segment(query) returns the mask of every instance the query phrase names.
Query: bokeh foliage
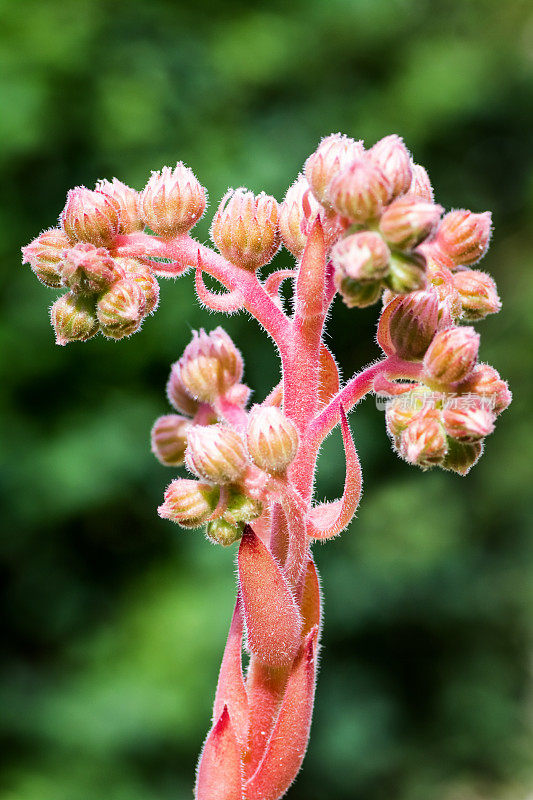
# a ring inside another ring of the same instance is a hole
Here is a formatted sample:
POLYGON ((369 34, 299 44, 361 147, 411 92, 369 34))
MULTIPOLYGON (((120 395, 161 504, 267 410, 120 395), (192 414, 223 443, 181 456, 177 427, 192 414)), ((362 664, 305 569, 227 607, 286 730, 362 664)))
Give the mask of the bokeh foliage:
MULTIPOLYGON (((496 234, 485 265, 496 277, 505 303, 502 316, 482 322, 482 356, 508 377, 516 394, 479 464, 467 479, 441 473, 422 474, 397 460, 388 446, 382 415, 368 399, 352 420, 365 472, 366 492, 358 518, 340 540, 316 550, 326 592, 326 631, 311 749, 291 797, 309 800, 497 800, 505 796, 525 798, 532 779, 531 641, 533 629, 533 532, 531 524, 532 268, 529 230, 533 203, 533 104, 533 11, 527 0, 327 0, 202 3, 112 0, 0 0, 0 250, 3 269, 3 308, 0 320, 1 362, 2 519, 1 570, 6 648, 1 665, 0 732, 5 768, 0 786, 2 800, 180 800, 191 796, 193 765, 205 732, 234 589, 233 555, 159 520, 154 512, 170 476, 150 455, 146 441, 152 420, 167 409, 163 389, 170 362, 178 358, 193 328, 220 323, 195 306, 191 277, 164 283, 160 310, 133 339, 114 345, 99 338, 82 346, 54 347, 45 309, 55 296, 20 266, 19 247, 56 220, 68 188, 115 175, 141 189, 150 171, 183 158, 209 188, 214 205, 230 183, 270 192, 280 198, 321 136, 337 130, 371 141, 397 131, 431 173, 441 204, 494 210, 496 234)), ((329 332, 345 375, 377 356, 373 335, 377 309, 349 311, 336 303, 329 332)), ((247 380, 261 399, 278 376, 272 346, 245 316, 229 319, 227 329, 243 347, 247 380)), ((338 437, 331 436, 322 452, 318 493, 332 497, 343 481, 338 437)), ((198 235, 207 239, 208 223, 202 221, 198 235)))

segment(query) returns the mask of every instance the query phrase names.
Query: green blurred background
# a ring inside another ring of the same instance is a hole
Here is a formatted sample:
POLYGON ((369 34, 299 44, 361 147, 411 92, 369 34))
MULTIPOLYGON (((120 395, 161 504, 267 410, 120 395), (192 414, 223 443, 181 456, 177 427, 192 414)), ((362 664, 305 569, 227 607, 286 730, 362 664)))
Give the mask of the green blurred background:
MULTIPOLYGON (((533 9, 527 0, 451 0, 272 0, 268 3, 95 0, 0 0, 0 249, 2 264, 1 362, 2 534, 0 571, 4 608, 0 735, 4 766, 0 786, 1 800, 180 800, 191 796, 194 765, 206 729, 234 591, 233 554, 158 519, 155 509, 172 474, 154 462, 147 444, 152 421, 167 410, 164 389, 170 363, 179 356, 193 328, 223 323, 195 306, 191 277, 163 282, 161 308, 138 335, 115 345, 99 337, 82 346, 55 347, 46 312, 55 295, 20 266, 19 248, 56 220, 68 188, 114 175, 141 189, 150 171, 183 158, 208 187, 214 206, 229 184, 282 195, 321 136, 339 130, 370 142, 396 131, 430 172, 441 204, 494 211, 495 242, 483 266, 495 275, 505 304, 501 315, 481 323, 483 356, 510 380, 516 400, 501 419, 480 463, 466 479, 443 473, 424 474, 400 462, 390 450, 382 415, 368 399, 351 421, 364 468, 366 490, 358 519, 341 539, 315 550, 325 589, 326 624, 315 720, 306 765, 290 795, 295 800, 524 800, 533 790, 532 682, 533 566, 531 425, 533 298, 530 234, 533 205, 533 9)), ((377 309, 349 311, 336 302, 329 337, 346 376, 378 355, 373 339, 377 309)), ((226 322, 246 358, 246 378, 261 400, 279 374, 271 345, 245 316, 226 322)), ((331 437, 321 457, 318 494, 332 498, 343 480, 339 438, 331 437)), ((207 239, 208 219, 197 226, 200 238, 207 239)), ((282 252, 277 264, 290 265, 290 255, 282 252)))

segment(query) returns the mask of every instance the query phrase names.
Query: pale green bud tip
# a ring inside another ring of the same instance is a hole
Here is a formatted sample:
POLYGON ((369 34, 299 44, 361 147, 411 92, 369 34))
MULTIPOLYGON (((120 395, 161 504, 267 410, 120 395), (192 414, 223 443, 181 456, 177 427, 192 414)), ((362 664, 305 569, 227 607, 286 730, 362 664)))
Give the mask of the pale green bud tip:
POLYGON ((151 447, 152 451, 158 460, 165 466, 181 466, 184 462, 185 452, 187 445, 187 433, 191 423, 188 419, 179 415, 170 414, 160 417, 155 423, 151 432, 151 447))
POLYGON ((218 327, 208 335, 203 329, 199 333, 194 332, 192 342, 187 346, 179 363, 179 376, 181 383, 192 397, 201 402, 213 403, 219 395, 224 394, 241 379, 243 370, 243 361, 240 353, 229 336, 222 328, 218 327))
POLYGON ((247 430, 247 439, 248 451, 255 464, 261 469, 271 474, 283 474, 294 459, 298 450, 299 438, 297 429, 293 422, 277 407, 270 406, 266 407, 257 407, 250 413, 247 430))
POLYGON ((233 483, 237 482, 243 475, 248 463, 247 456, 244 443, 237 432, 222 423, 208 426, 192 426, 188 433, 188 443, 185 456, 186 465, 191 471, 200 477, 218 484, 233 483))
POLYGON ((154 233, 164 236, 172 236, 186 233, 202 216, 206 207, 206 193, 191 170, 179 161, 173 170, 166 166, 160 172, 153 172, 140 198, 140 206, 142 219, 154 233))
POLYGON ((163 504, 158 508, 159 516, 177 523, 186 528, 194 528, 206 523, 216 507, 219 495, 219 488, 195 480, 185 479, 178 479, 171 482, 165 492, 163 504))
POLYGON ((385 280, 387 285, 394 293, 405 294, 423 289, 426 284, 426 262, 424 257, 421 253, 415 252, 408 254, 395 251, 391 257, 390 268, 390 272, 385 280))
POLYGON ((56 335, 56 344, 63 345, 75 341, 85 341, 98 333, 99 325, 95 310, 94 298, 77 295, 70 292, 60 297, 52 306, 50 313, 52 325, 56 335))
POLYGON ((217 519, 208 523, 206 533, 208 539, 214 543, 224 546, 230 546, 242 538, 243 528, 242 523, 232 524, 223 519, 217 519))
POLYGON ((477 462, 483 453, 484 443, 480 441, 469 443, 458 442, 450 437, 448 451, 441 464, 444 469, 455 472, 464 477, 477 462))

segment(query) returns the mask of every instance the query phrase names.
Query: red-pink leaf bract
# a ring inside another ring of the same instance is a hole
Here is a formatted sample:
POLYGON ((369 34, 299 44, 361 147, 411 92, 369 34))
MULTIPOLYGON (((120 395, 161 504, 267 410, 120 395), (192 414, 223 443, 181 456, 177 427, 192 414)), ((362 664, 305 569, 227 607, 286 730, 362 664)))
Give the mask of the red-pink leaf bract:
POLYGON ((198 768, 195 795, 196 800, 239 800, 243 800, 242 781, 242 768, 240 750, 231 722, 227 708, 224 706, 221 716, 209 733, 204 745, 198 768))
POLYGON ((294 659, 300 644, 302 620, 294 598, 278 564, 268 549, 256 535, 250 526, 246 526, 242 538, 238 556, 238 568, 240 588, 249 649, 266 664, 273 666, 279 666, 290 663, 294 659))
POLYGON ((249 730, 249 711, 247 694, 244 682, 242 668, 242 645, 243 625, 241 601, 238 595, 219 674, 213 712, 213 721, 216 721, 227 707, 236 737, 242 748, 246 746, 249 730))

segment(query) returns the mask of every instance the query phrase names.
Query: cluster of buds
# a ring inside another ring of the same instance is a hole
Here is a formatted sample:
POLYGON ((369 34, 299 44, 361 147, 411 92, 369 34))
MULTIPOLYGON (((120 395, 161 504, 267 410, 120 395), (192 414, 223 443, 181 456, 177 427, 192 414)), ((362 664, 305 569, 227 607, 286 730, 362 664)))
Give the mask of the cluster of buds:
POLYGON ((129 336, 140 328, 145 317, 154 311, 158 303, 159 287, 147 260, 129 257, 120 251, 121 238, 141 232, 148 226, 162 237, 185 232, 196 223, 205 210, 206 200, 205 192, 191 171, 180 162, 173 171, 166 167, 159 173, 153 173, 145 189, 140 193, 116 179, 99 181, 94 190, 79 186, 69 191, 66 203, 59 219, 60 227, 45 231, 22 250, 24 263, 29 263, 37 278, 46 286, 56 289, 64 287, 70 290, 56 300, 51 309, 51 320, 58 344, 87 340, 100 331, 108 338, 118 339, 129 336))
POLYGON ((152 451, 162 464, 175 467, 185 465, 196 479, 175 479, 168 487, 159 514, 189 529, 207 525, 207 537, 226 546, 241 538, 244 525, 261 515, 268 488, 269 477, 283 476, 296 455, 298 444, 298 430, 279 408, 257 406, 247 415, 244 409, 250 391, 241 383, 243 364, 241 355, 226 332, 220 327, 208 334, 202 330, 194 335, 183 355, 172 367, 167 387, 168 400, 179 414, 171 414, 160 417, 153 426, 151 436, 152 451), (239 410, 242 423, 237 428, 228 423, 225 418, 229 408, 239 410))
POLYGON ((478 344, 476 334, 469 328, 453 328, 438 333, 425 354, 421 382, 388 401, 386 409, 386 424, 395 449, 401 458, 426 470, 436 465, 464 476, 482 455, 485 436, 493 432, 496 417, 510 405, 511 395, 507 385, 492 366, 476 362, 478 344))

